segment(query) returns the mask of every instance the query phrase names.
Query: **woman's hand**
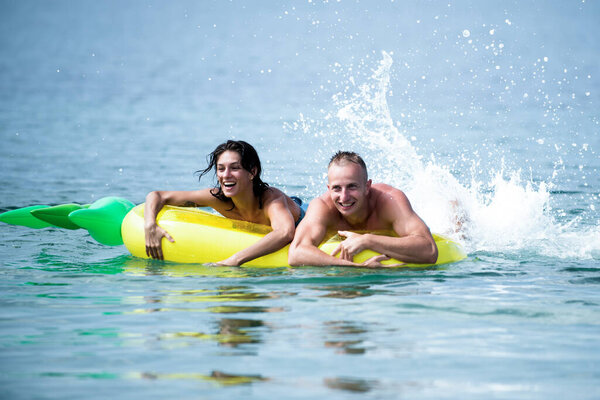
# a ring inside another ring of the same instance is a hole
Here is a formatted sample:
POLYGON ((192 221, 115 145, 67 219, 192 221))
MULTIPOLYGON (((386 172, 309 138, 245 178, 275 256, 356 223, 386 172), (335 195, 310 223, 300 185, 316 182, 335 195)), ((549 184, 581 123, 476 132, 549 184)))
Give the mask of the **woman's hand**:
POLYGON ((241 264, 234 255, 230 257, 225 260, 220 261, 215 264, 218 266, 238 266, 241 264))
POLYGON ((162 250, 162 239, 164 236, 168 240, 173 243, 174 240, 167 231, 162 228, 156 224, 149 227, 145 227, 145 232, 146 254, 151 258, 156 259, 163 260, 164 258, 162 250))

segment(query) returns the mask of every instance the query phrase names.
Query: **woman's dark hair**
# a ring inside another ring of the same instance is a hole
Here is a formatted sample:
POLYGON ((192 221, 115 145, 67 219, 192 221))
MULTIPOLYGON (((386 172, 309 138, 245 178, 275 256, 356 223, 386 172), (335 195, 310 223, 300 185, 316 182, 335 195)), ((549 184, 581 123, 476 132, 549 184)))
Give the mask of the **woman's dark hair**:
MULTIPOLYGON (((261 180, 260 176, 262 170, 260 160, 256 151, 252 145, 244 141, 238 141, 230 140, 217 146, 214 151, 207 156, 207 169, 196 171, 199 175, 199 180, 214 168, 216 173, 217 162, 220 156, 226 151, 232 151, 236 152, 240 155, 242 167, 249 172, 257 171, 256 172, 252 181, 253 185, 253 195, 258 198, 259 204, 259 208, 263 208, 263 195, 270 185, 261 180)), ((232 205, 232 210, 235 206, 232 200, 225 196, 217 179, 215 187, 211 190, 211 194, 218 199, 225 202, 230 202, 232 205)))

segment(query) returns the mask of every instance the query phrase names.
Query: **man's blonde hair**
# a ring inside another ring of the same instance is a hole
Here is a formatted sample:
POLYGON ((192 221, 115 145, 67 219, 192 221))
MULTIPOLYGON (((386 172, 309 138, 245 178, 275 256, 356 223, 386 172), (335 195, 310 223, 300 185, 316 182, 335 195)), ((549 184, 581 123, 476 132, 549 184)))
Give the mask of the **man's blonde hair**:
POLYGON ((338 165, 342 165, 348 162, 350 162, 361 166, 365 174, 365 180, 368 180, 367 168, 365 163, 361 156, 354 152, 346 151, 337 151, 332 157, 329 162, 328 167, 329 168, 334 164, 338 165))

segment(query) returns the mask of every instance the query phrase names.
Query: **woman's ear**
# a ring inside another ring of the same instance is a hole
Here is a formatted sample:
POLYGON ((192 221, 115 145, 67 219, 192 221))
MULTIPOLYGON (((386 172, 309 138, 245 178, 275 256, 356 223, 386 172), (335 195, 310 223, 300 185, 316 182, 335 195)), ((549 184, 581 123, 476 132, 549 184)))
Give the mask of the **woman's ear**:
POLYGON ((253 180, 257 173, 257 168, 255 167, 250 171, 251 175, 251 180, 253 180))

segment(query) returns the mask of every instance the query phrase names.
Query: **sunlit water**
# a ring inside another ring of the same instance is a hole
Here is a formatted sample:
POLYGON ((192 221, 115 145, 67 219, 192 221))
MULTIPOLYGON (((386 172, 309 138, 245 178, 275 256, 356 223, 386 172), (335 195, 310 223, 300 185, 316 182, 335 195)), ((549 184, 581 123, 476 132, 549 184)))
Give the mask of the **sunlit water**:
POLYGON ((600 275, 599 82, 598 3, 590 2, 484 4, 477 2, 310 2, 261 5, 245 2, 176 3, 64 2, 4 2, 0 7, 0 152, 0 211, 36 204, 87 203, 112 194, 140 203, 152 189, 192 189, 198 185, 193 172, 203 167, 206 154, 229 136, 250 141, 260 150, 266 181, 309 200, 325 190, 324 167, 337 148, 359 151, 366 159, 371 178, 401 187, 431 229, 460 241, 469 252, 467 260, 438 268, 379 270, 337 268, 255 269, 181 265, 135 259, 124 248, 100 246, 83 231, 37 230, 5 225, 0 227, 0 398, 54 399, 105 398, 406 398, 562 398, 595 399, 600 397, 600 275))

